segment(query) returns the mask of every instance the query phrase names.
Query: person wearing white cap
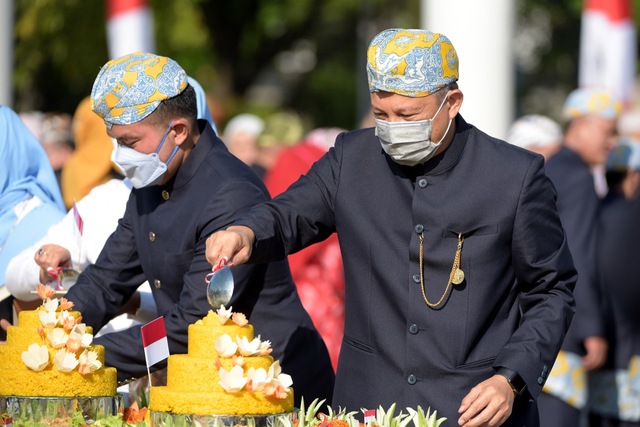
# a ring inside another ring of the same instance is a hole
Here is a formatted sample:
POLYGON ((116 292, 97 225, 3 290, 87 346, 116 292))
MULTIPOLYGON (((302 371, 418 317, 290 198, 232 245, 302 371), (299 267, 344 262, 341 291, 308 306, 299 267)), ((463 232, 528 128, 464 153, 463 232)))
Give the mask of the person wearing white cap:
POLYGON ((507 134, 506 141, 512 144, 529 150, 542 155, 547 159, 557 152, 561 145, 563 137, 561 126, 549 117, 535 114, 522 116, 513 122, 507 134))
MULTIPOLYGON (((204 256, 206 237, 216 230, 226 228, 241 211, 269 198, 267 189, 249 167, 230 154, 207 120, 197 120, 196 94, 179 64, 167 57, 138 52, 107 62, 98 74, 91 93, 93 111, 103 119, 109 134, 117 143, 111 157, 133 185, 127 207, 115 230, 107 240, 97 260, 83 271, 65 296, 83 313, 83 320, 97 330, 113 316, 144 279, 150 283, 158 313, 164 317, 170 354, 187 353, 189 325, 206 316, 212 308, 207 301, 205 277, 212 271, 204 256)), ((286 260, 233 269, 235 287, 228 306, 250 318, 256 332, 272 341, 274 358, 282 361, 282 370, 293 378, 298 406, 302 396, 309 401, 315 398, 331 399, 334 375, 327 349, 299 299, 286 260)), ((105 364, 117 368, 119 381, 146 376, 147 369, 139 325, 126 330, 107 334, 94 341, 105 346, 105 364)), ((152 371, 166 367, 166 360, 152 366, 152 371)))
POLYGON ((491 137, 464 121, 459 112, 464 97, 458 86, 458 56, 450 40, 444 35, 423 30, 393 28, 380 32, 370 43, 367 54, 367 76, 376 127, 340 134, 333 147, 285 192, 241 215, 228 229, 212 234, 207 241, 207 258, 211 264, 226 256, 236 265, 279 259, 337 233, 345 271, 345 329, 337 369, 333 405, 357 412, 362 408, 429 407, 453 426, 538 426, 536 401, 573 315, 573 287, 577 277, 556 207, 554 189, 545 174, 543 157, 491 137))
POLYGON ((606 164, 609 193, 602 201, 598 222, 596 260, 599 286, 605 303, 606 335, 609 346, 605 364, 600 369, 589 372, 588 377, 589 399, 588 403, 590 427, 640 427, 640 347, 640 312, 637 307, 640 300, 640 287, 631 267, 640 264, 640 252, 637 248, 640 237, 640 151, 640 141, 624 137, 611 152, 606 164))
POLYGON ((556 188, 558 211, 565 229, 576 269, 579 275, 574 294, 576 299, 576 313, 539 401, 542 425, 551 427, 578 426, 587 401, 586 377, 585 372, 598 368, 604 363, 608 344, 604 338, 604 320, 601 308, 601 299, 595 280, 596 225, 600 201, 594 178, 594 168, 603 167, 611 150, 616 143, 616 122, 621 110, 621 104, 606 91, 594 88, 577 88, 568 95, 563 108, 563 116, 565 123, 564 139, 561 149, 545 163, 546 172, 556 188))

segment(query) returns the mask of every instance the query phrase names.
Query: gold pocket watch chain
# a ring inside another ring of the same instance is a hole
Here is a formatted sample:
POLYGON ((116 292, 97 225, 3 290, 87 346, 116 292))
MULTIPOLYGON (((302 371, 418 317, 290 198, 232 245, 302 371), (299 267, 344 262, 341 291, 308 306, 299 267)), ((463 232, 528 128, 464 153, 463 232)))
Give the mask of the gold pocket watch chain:
POLYGON ((448 282, 444 293, 436 303, 431 303, 428 299, 425 292, 424 277, 424 231, 419 236, 420 245, 419 250, 419 255, 420 279, 422 295, 426 305, 433 309, 438 308, 442 303, 448 293, 452 283, 456 285, 460 284, 464 279, 464 272, 460 268, 461 252, 464 239, 461 232, 458 235, 458 244, 448 282))

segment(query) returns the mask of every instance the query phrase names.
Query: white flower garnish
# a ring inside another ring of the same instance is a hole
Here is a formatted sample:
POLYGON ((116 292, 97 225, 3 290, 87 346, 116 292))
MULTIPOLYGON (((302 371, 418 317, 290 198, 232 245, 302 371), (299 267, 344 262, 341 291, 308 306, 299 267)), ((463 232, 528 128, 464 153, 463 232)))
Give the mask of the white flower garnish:
POLYGON ((216 340, 215 345, 215 349, 219 356, 224 358, 228 358, 234 356, 239 346, 235 344, 232 339, 228 334, 220 335, 216 340))
POLYGON ((57 349, 65 346, 69 337, 65 331, 61 328, 55 328, 47 330, 46 335, 47 339, 52 347, 57 349))
POLYGON ((239 353, 243 356, 251 356, 256 355, 260 352, 260 348, 261 342, 259 337, 253 339, 250 343, 245 335, 241 337, 236 336, 236 340, 238 347, 239 353))
POLYGON ((40 310, 38 314, 41 324, 46 327, 54 327, 57 323, 57 314, 54 309, 54 311, 40 310))
POLYGON ((89 351, 85 350, 80 356, 79 361, 79 371, 82 375, 93 372, 101 368, 102 364, 98 359, 98 354, 94 351, 89 351))
POLYGON ((75 318, 66 310, 62 310, 59 314, 58 319, 58 323, 61 325, 65 324, 64 323, 67 319, 71 319, 72 323, 75 323, 75 318))
POLYGON ((57 369, 61 372, 69 372, 73 370, 78 366, 79 362, 74 353, 68 353, 65 349, 61 349, 57 351, 54 357, 54 362, 57 369))
POLYGON ((78 339, 81 343, 82 348, 86 348, 90 346, 92 342, 93 338, 93 334, 86 333, 86 326, 83 322, 79 324, 76 324, 69 334, 70 338, 78 339))
MULTIPOLYGON (((268 340, 266 341, 261 341, 259 345, 258 351, 260 355, 267 355, 271 354, 272 350, 270 341, 268 340)), ((260 336, 258 336, 259 340, 260 336)))
POLYGON ((49 357, 48 348, 44 345, 39 345, 35 343, 28 346, 28 351, 22 352, 21 357, 26 366, 30 369, 34 371, 41 371, 48 365, 49 357))
POLYGON ((43 304, 44 309, 49 312, 56 312, 59 305, 59 301, 56 297, 52 299, 47 299, 43 304))
POLYGON ((225 309, 224 303, 217 311, 217 314, 221 325, 223 325, 231 318, 232 314, 232 307, 229 307, 229 309, 225 309))
POLYGON ((281 366, 277 360, 270 366, 267 374, 268 378, 272 379, 277 380, 277 382, 283 386, 286 392, 289 392, 289 387, 293 384, 291 376, 287 374, 282 373, 281 366))
POLYGON ((267 375, 267 371, 262 368, 254 369, 256 368, 249 368, 247 375, 248 380, 247 387, 251 392, 262 391, 266 385, 270 382, 270 380, 267 375))
POLYGON ((243 375, 244 372, 242 367, 236 365, 228 372, 223 368, 219 368, 219 376, 220 378, 219 385, 224 388, 225 391, 231 393, 237 392, 243 389, 247 382, 247 379, 243 375))

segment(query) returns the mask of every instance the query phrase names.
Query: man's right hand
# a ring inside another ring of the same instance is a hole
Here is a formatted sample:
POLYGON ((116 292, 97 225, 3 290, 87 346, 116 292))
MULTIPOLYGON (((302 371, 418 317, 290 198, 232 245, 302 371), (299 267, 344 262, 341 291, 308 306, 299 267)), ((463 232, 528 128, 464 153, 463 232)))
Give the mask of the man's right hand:
POLYGON ((255 234, 251 229, 245 226, 231 226, 228 229, 216 232, 207 238, 206 243, 206 259, 213 266, 219 265, 221 259, 228 258, 227 264, 229 267, 247 262, 251 254, 253 244, 255 240, 255 234))

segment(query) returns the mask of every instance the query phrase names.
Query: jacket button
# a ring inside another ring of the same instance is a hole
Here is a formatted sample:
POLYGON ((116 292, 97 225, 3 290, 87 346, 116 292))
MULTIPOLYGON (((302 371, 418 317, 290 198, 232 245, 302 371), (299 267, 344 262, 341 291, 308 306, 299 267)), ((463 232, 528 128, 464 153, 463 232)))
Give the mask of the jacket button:
POLYGON ((149 240, 152 242, 154 242, 156 238, 156 236, 154 232, 149 232, 149 240))
POLYGON ((428 183, 427 179, 423 178, 422 178, 418 180, 418 185, 420 188, 424 188, 427 187, 428 183))
POLYGON ((411 374, 407 377, 407 382, 411 385, 413 385, 417 383, 417 379, 415 375, 411 374))
POLYGON ((545 381, 544 378, 540 377, 537 380, 538 385, 542 386, 543 385, 545 381))
POLYGON ((419 284, 420 282, 420 275, 418 274, 414 274, 412 277, 413 282, 419 284))
POLYGON ((155 281, 154 279, 154 285, 156 289, 160 289, 162 285, 160 280, 156 279, 155 281))
POLYGON ((419 332, 419 328, 416 324, 412 324, 411 326, 410 324, 409 331, 410 333, 415 335, 416 334, 419 332))
POLYGON ((170 196, 169 192, 165 190, 163 190, 162 193, 162 197, 165 201, 169 200, 170 196))
POLYGON ((424 226, 421 224, 417 224, 415 227, 415 232, 419 234, 423 232, 424 230, 424 226))

